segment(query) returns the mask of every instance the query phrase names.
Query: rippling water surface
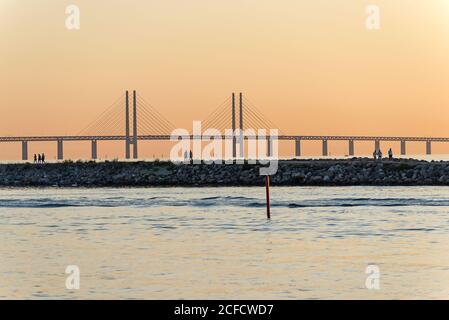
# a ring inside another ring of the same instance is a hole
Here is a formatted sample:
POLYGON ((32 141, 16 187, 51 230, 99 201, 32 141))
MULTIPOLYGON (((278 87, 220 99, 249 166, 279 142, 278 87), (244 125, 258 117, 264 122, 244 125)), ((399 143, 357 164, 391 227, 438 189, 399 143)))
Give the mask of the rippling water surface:
POLYGON ((397 299, 432 298, 449 299, 449 188, 435 187, 348 187, 334 188, 288 187, 272 189, 272 221, 265 220, 264 188, 183 188, 115 189, 0 189, 0 298, 116 298, 175 299, 190 298, 207 299, 220 298, 281 299, 393 298, 397 299), (81 272, 81 289, 72 291, 65 288, 66 265, 78 265, 81 272), (380 290, 368 290, 364 284, 368 275, 364 272, 370 263, 380 267, 380 290))

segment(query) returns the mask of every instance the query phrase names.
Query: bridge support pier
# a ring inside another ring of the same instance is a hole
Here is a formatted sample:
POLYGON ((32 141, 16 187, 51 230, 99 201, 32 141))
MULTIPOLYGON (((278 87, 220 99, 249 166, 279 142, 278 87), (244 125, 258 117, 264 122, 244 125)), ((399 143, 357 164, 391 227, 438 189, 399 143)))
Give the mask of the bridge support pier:
POLYGON ((380 141, 379 140, 375 140, 375 150, 380 150, 380 141))
POLYGON ((92 140, 91 143, 91 158, 95 160, 96 158, 97 160, 97 140, 92 140))
POLYGON ((431 141, 426 141, 426 153, 427 155, 431 155, 431 141))
POLYGON ((322 140, 322 156, 328 156, 328 141, 326 140, 322 140))
POLYGON ((272 157, 272 147, 273 147, 272 143, 273 143, 271 138, 269 137, 267 137, 267 155, 268 157, 272 157))
POLYGON ((22 141, 22 160, 24 161, 28 160, 28 141, 22 141))
POLYGON ((349 156, 354 156, 354 142, 353 140, 349 140, 349 156))
POLYGON ((63 140, 57 140, 57 159, 59 160, 63 160, 63 140))
POLYGON ((401 139, 400 145, 401 143, 401 148, 400 146, 401 151, 401 155, 406 155, 406 141, 402 140, 401 139))
POLYGON ((236 126, 236 119, 235 100, 235 93, 232 93, 232 149, 233 159, 237 158, 236 157, 237 150, 236 149, 236 138, 235 134, 236 126))
POLYGON ((300 139, 296 139, 295 142, 295 155, 296 157, 300 157, 301 155, 301 141, 300 139))

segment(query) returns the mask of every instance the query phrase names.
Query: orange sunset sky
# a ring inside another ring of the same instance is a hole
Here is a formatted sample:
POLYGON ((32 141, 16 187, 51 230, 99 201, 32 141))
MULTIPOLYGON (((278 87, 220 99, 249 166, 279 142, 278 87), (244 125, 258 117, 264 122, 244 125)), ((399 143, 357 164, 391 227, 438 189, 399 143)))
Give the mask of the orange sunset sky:
MULTIPOLYGON (((191 121, 203 119, 234 91, 242 91, 267 116, 286 133, 309 135, 364 135, 449 136, 449 0, 225 0, 71 0, 0 0, 0 136, 15 135, 68 135, 77 133, 128 89, 135 89, 178 127, 191 128, 191 121), (78 5, 81 13, 81 29, 69 31, 65 26, 65 7, 70 4, 78 5), (369 30, 365 27, 366 7, 370 4, 379 5, 381 12, 381 30, 369 30)), ((90 142, 64 144, 65 157, 86 158, 90 155, 90 142)), ((100 142, 99 157, 123 157, 123 142, 100 142)), ((20 143, 0 143, 0 159, 20 159, 20 143)), ((51 160, 55 157, 57 143, 29 143, 29 153, 46 152, 51 160)), ((143 157, 168 153, 166 148, 149 143, 141 143, 140 152, 143 157)), ((322 146, 316 142, 303 143, 303 154, 319 154, 322 146)), ((344 155, 347 151, 346 143, 330 142, 331 155, 344 155)), ((372 153, 372 143, 356 143, 356 153, 372 153)), ((406 145, 409 153, 423 153, 425 147, 422 143, 406 145)), ((281 150, 285 155, 294 154, 293 142, 282 144, 281 150)), ((449 153, 449 145, 435 144, 432 150, 437 153, 449 153)), ((392 143, 395 152, 399 153, 399 144, 392 143)))

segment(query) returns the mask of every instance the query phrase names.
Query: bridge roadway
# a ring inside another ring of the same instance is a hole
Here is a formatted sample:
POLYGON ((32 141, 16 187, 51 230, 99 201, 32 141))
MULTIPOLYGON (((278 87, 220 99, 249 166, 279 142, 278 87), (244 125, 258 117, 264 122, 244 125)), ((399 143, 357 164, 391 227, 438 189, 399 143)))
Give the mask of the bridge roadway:
MULTIPOLYGON (((348 141, 349 145, 348 152, 350 156, 354 156, 354 141, 375 141, 375 149, 380 149, 380 141, 397 141, 401 143, 401 155, 406 155, 406 142, 426 142, 426 154, 431 154, 431 142, 449 142, 449 138, 441 137, 427 137, 373 136, 337 136, 325 135, 321 136, 303 135, 280 135, 276 137, 270 137, 270 140, 290 140, 295 141, 295 156, 301 156, 301 140, 316 141, 322 141, 322 156, 328 156, 328 141, 348 141)), ((97 141, 126 141, 126 135, 94 136, 75 136, 10 136, 0 137, 0 142, 22 142, 22 160, 28 160, 28 142, 57 142, 57 159, 63 160, 63 141, 92 141, 92 158, 97 159, 97 141)), ((136 140, 144 140, 165 141, 170 140, 170 135, 138 135, 136 140)), ((200 139, 203 137, 190 135, 181 137, 185 139, 200 139)), ((221 139, 232 139, 232 136, 221 135, 221 139)), ((255 136, 245 136, 245 139, 255 139, 255 136)), ((271 147, 269 143, 268 152, 269 154, 271 147)), ((130 143, 132 144, 132 136, 130 143)))
MULTIPOLYGON (((325 135, 321 136, 309 135, 279 135, 278 137, 274 137, 274 139, 283 140, 315 140, 328 141, 332 140, 341 141, 395 141, 420 142, 449 142, 449 138, 443 137, 412 137, 390 136, 337 136, 325 135)), ((109 136, 27 136, 8 136, 0 137, 0 142, 11 142, 34 141, 48 142, 53 141, 81 141, 104 140, 114 140, 118 141, 127 139, 125 135, 111 135, 109 136)), ((170 135, 138 135, 138 140, 170 140, 170 135)), ((222 135, 222 139, 231 138, 231 136, 222 135)), ((191 139, 192 136, 183 136, 183 138, 191 139)), ((254 139, 254 137, 249 136, 244 138, 254 139)), ((200 138, 200 136, 193 136, 194 139, 200 138)))

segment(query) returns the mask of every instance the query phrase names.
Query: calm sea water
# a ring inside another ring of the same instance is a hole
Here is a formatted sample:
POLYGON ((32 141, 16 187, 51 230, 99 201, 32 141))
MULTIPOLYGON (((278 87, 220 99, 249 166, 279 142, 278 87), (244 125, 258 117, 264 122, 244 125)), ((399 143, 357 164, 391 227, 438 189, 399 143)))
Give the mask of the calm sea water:
POLYGON ((264 188, 172 188, 126 189, 0 189, 0 298, 61 298, 180 299, 184 298, 317 299, 357 298, 368 299, 388 298, 401 299, 428 298, 449 299, 449 188, 439 187, 288 187, 272 189, 272 221, 265 219, 264 188), (65 286, 66 277, 65 270, 68 265, 78 265, 81 273, 81 289, 68 291, 65 286), (376 264, 380 270, 380 290, 366 289, 366 266, 376 264))

